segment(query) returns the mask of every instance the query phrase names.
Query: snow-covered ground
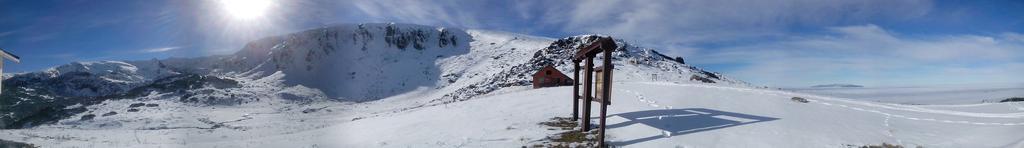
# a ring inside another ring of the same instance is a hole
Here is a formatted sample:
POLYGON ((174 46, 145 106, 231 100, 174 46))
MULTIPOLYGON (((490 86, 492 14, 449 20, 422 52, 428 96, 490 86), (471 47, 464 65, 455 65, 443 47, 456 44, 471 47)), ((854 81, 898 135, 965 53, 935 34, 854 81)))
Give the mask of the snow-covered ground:
MULTIPOLYGON (((1018 133, 1024 129, 1024 111, 1005 113, 983 113, 959 110, 955 108, 939 109, 925 109, 901 105, 864 102, 847 99, 751 88, 697 84, 684 84, 657 82, 621 82, 616 84, 612 104, 609 109, 609 138, 611 145, 637 147, 839 147, 846 145, 858 145, 877 144, 884 142, 911 146, 940 147, 1020 147, 1024 136, 1018 133), (795 96, 807 98, 811 103, 800 103, 789 100, 795 96)), ((486 147, 492 145, 517 146, 553 133, 535 124, 557 116, 567 117, 571 110, 570 87, 559 87, 516 92, 444 106, 435 107, 398 114, 385 118, 368 119, 340 125, 332 131, 339 131, 341 146, 362 147, 388 145, 406 146, 410 145, 486 147)))
POLYGON ((870 101, 910 104, 940 104, 944 105, 963 104, 972 104, 998 102, 1001 100, 1012 97, 1024 97, 1024 84, 976 84, 954 85, 917 86, 899 87, 873 87, 851 88, 795 88, 785 89, 801 92, 870 101))
MULTIPOLYGON (((609 112, 608 139, 612 145, 628 147, 838 147, 884 143, 930 147, 1024 147, 1024 114, 1024 110, 1007 110, 1000 112, 975 112, 972 106, 948 106, 941 108, 923 108, 917 106, 870 102, 841 98, 744 87, 679 83, 633 81, 616 83, 609 112), (802 97, 808 99, 809 103, 791 102, 790 97, 802 97)), ((166 125, 173 128, 176 122, 196 122, 172 120, 177 116, 216 115, 208 118, 213 124, 207 127, 147 129, 125 128, 70 128, 58 126, 47 126, 30 129, 0 131, 0 138, 27 142, 49 147, 77 146, 92 147, 410 147, 512 147, 525 146, 558 132, 537 124, 553 117, 567 117, 571 111, 570 87, 536 89, 515 88, 511 91, 466 101, 401 111, 387 108, 396 108, 395 104, 370 102, 354 104, 323 102, 274 108, 259 105, 224 108, 190 108, 191 110, 175 110, 173 105, 162 105, 151 114, 156 119, 145 125, 166 125), (304 113, 306 107, 319 110, 304 113)), ((386 99, 377 102, 398 101, 386 99)), ((401 99, 409 102, 416 99, 401 99)))

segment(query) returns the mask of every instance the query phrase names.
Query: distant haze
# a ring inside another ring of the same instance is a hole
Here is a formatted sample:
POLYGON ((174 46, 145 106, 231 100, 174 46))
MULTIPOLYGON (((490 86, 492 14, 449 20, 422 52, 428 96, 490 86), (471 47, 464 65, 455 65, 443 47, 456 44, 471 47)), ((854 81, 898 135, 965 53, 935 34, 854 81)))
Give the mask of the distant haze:
POLYGON ((810 87, 817 88, 860 88, 865 87, 861 85, 849 84, 825 84, 821 85, 815 85, 810 87))

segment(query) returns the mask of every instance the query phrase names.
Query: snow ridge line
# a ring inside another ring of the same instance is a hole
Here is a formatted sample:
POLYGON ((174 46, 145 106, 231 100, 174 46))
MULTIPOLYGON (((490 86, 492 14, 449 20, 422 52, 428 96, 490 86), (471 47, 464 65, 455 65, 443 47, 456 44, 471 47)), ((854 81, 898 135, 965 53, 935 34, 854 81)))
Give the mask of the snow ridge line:
POLYGON ((1018 113, 995 114, 991 113, 975 113, 955 111, 929 109, 912 106, 893 104, 878 104, 842 98, 797 93, 789 92, 746 88, 744 88, 717 86, 690 84, 686 84, 647 82, 642 84, 667 85, 682 86, 691 87, 708 88, 721 89, 734 90, 738 91, 780 96, 804 96, 845 103, 862 105, 864 106, 884 108, 888 109, 928 113, 952 115, 960 116, 973 117, 998 118, 1024 118, 1024 112, 1018 113))
POLYGON ((896 110, 908 111, 925 113, 942 114, 960 116, 971 117, 994 118, 1024 118, 1024 112, 1018 113, 992 114, 994 113, 975 113, 955 111, 945 110, 940 110, 923 108, 915 106, 911 106, 895 104, 878 104, 859 101, 854 101, 849 99, 815 95, 804 94, 800 94, 787 92, 776 92, 782 94, 797 95, 801 95, 827 100, 847 103, 861 105, 865 106, 882 108, 896 110))
MULTIPOLYGON (((862 105, 872 107, 877 107, 898 110, 910 111, 926 113, 942 114, 963 116, 972 117, 1005 118, 1020 118, 1015 114, 1024 114, 1024 113, 1018 113, 1010 114, 1010 116, 997 116, 998 114, 992 114, 970 113, 951 111, 939 111, 937 110, 929 111, 930 109, 923 110, 917 109, 907 109, 883 105, 855 101, 838 98, 813 95, 792 93, 791 92, 769 91, 745 88, 741 88, 717 86, 703 85, 687 84, 665 83, 655 83, 647 82, 643 84, 667 85, 671 85, 689 87, 709 88, 720 89, 734 90, 743 92, 747 92, 785 97, 786 96, 797 96, 801 95, 825 100, 841 102, 862 105), (979 116, 972 116, 972 114, 979 114, 979 116), (787 95, 779 95, 781 94, 789 94, 787 95), (993 115, 991 116, 983 116, 985 115, 993 115)), ((927 121, 947 123, 969 124, 978 125, 998 125, 1011 126, 1024 125, 1024 122, 1012 123, 982 122, 976 122, 956 120, 940 120, 928 118, 919 118, 896 114, 888 113, 877 110, 866 109, 857 107, 853 107, 841 104, 833 104, 812 99, 807 100, 827 106, 837 106, 849 109, 880 114, 883 115, 917 121, 927 121)))
POLYGON ((822 105, 831 106, 836 106, 849 109, 867 112, 875 113, 887 116, 886 121, 890 117, 902 118, 904 119, 920 121, 927 121, 947 123, 973 124, 976 125, 1005 125, 1009 126, 1024 125, 1024 122, 1016 123, 1006 123, 984 122, 973 122, 969 121, 951 120, 943 120, 928 118, 922 118, 910 117, 902 115, 895 114, 883 112, 882 111, 866 109, 839 104, 834 104, 823 102, 818 100, 809 99, 809 100, 822 105))

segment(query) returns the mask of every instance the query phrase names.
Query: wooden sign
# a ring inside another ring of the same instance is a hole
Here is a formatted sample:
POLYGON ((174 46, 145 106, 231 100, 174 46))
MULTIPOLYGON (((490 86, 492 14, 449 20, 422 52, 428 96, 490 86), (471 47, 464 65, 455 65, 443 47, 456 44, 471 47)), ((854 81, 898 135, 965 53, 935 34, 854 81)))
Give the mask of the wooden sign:
POLYGON ((600 102, 604 104, 610 104, 610 97, 609 99, 605 99, 603 95, 600 95, 605 93, 605 91, 610 91, 610 89, 606 89, 603 84, 607 82, 607 83, 611 83, 610 77, 609 76, 609 80, 605 81, 604 79, 604 75, 609 73, 604 72, 604 68, 603 66, 595 68, 595 73, 596 77, 595 84, 599 84, 595 86, 595 94, 597 94, 594 98, 593 102, 600 102))
POLYGON ((612 73, 613 69, 612 58, 612 53, 618 47, 612 38, 608 37, 601 37, 596 39, 591 43, 579 49, 572 60, 574 64, 574 71, 573 108, 573 119, 577 119, 577 113, 580 105, 582 105, 583 112, 580 123, 582 127, 580 132, 586 132, 590 130, 590 119, 591 101, 600 102, 600 126, 598 147, 606 147, 605 143, 605 136, 607 112, 607 106, 609 106, 611 98, 612 73), (603 58, 601 62, 602 66, 594 69, 594 58, 603 53, 603 58), (584 64, 583 71, 583 81, 581 84, 579 78, 581 70, 579 66, 580 61, 584 64), (579 87, 583 87, 583 94, 579 96, 579 87), (595 81, 593 73, 597 74, 595 81))

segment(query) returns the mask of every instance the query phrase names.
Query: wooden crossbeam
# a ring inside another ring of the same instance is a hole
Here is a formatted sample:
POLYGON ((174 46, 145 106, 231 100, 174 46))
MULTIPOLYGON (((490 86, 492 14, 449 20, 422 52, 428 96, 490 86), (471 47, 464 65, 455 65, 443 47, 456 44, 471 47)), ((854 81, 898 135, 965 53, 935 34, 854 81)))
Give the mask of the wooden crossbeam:
POLYGON ((600 104, 600 116, 599 121, 600 125, 599 138, 599 147, 605 147, 605 137, 607 110, 607 106, 610 105, 613 68, 611 61, 613 58, 611 53, 618 48, 613 39, 609 37, 601 37, 592 42, 587 45, 581 47, 575 54, 572 60, 574 63, 574 81, 573 98, 574 104, 573 118, 577 119, 578 104, 582 101, 583 111, 580 123, 582 127, 581 132, 586 132, 590 130, 590 102, 595 101, 600 104), (584 62, 583 85, 583 94, 579 94, 579 78, 580 73, 579 62, 584 62), (603 53, 602 66, 595 68, 593 61, 597 54, 603 53), (593 74, 596 70, 599 74, 597 77, 598 81, 596 85, 597 89, 596 91, 593 90, 595 82, 593 74))

